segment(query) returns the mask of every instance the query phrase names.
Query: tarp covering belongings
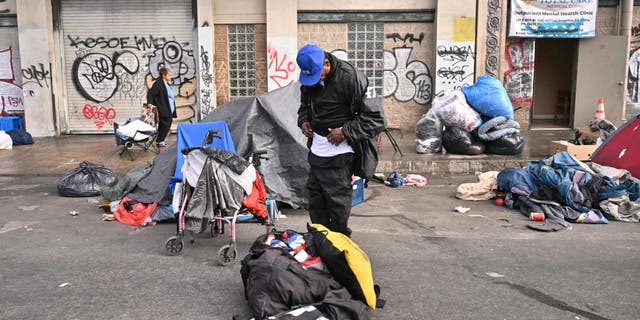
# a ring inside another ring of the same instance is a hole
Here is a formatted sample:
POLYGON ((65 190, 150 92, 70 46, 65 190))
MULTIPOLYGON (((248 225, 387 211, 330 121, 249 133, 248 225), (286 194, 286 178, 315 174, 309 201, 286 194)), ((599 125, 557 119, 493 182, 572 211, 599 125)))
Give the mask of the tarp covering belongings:
POLYGON ((620 169, 626 169, 636 178, 640 179, 640 142, 640 114, 629 120, 609 137, 594 153, 591 159, 594 162, 603 165, 620 169))
POLYGON ((171 203, 172 198, 170 185, 181 180, 180 167, 177 156, 181 146, 201 146, 207 131, 212 128, 216 129, 226 122, 220 134, 223 139, 214 139, 214 146, 223 142, 225 150, 235 150, 238 156, 245 156, 249 151, 266 150, 268 159, 261 162, 260 171, 264 177, 264 184, 271 199, 297 207, 306 207, 308 192, 305 186, 309 168, 307 160, 308 149, 306 145, 306 139, 297 126, 297 111, 300 101, 300 88, 297 83, 259 96, 237 100, 220 106, 198 124, 188 124, 191 131, 195 127, 198 131, 197 138, 179 138, 176 145, 170 146, 154 158, 152 171, 139 181, 133 190, 127 194, 131 199, 145 203, 157 202, 162 205, 171 203), (248 134, 252 134, 253 146, 250 145, 248 134))
POLYGON ((260 170, 264 177, 264 183, 271 198, 291 205, 295 207, 306 207, 308 192, 305 186, 309 169, 307 160, 308 150, 306 146, 306 138, 301 132, 297 125, 297 110, 300 104, 300 87, 297 82, 289 86, 254 97, 232 101, 217 108, 200 122, 208 122, 224 120, 230 129, 237 154, 244 155, 250 150, 248 134, 252 134, 253 150, 266 150, 269 160, 263 161, 260 170))

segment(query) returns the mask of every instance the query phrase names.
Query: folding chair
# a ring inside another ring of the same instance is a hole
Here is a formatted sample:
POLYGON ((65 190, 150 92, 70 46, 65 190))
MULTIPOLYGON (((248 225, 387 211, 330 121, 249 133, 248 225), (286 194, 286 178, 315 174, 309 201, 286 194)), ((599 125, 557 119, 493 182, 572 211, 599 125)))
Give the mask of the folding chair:
POLYGON ((138 147, 146 152, 150 150, 158 154, 159 150, 155 143, 157 135, 157 130, 150 125, 135 117, 128 120, 122 126, 114 121, 114 133, 117 146, 122 146, 119 155, 121 156, 126 152, 129 156, 132 162, 135 160, 135 156, 132 150, 134 147, 138 147))

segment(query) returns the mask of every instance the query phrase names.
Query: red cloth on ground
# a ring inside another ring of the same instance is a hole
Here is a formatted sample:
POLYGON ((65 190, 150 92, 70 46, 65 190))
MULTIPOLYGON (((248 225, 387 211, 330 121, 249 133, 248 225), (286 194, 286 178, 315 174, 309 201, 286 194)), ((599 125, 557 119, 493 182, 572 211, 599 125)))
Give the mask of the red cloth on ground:
POLYGON ((157 207, 157 203, 142 203, 135 201, 130 198, 125 196, 120 202, 117 209, 114 213, 114 217, 120 222, 128 225, 135 226, 140 226, 144 225, 147 220, 156 209, 157 207))
POLYGON ((265 203, 267 196, 266 190, 263 183, 257 170, 256 171, 256 179, 253 184, 252 191, 243 201, 243 205, 255 216, 259 218, 266 219, 268 215, 267 212, 267 208, 265 203))

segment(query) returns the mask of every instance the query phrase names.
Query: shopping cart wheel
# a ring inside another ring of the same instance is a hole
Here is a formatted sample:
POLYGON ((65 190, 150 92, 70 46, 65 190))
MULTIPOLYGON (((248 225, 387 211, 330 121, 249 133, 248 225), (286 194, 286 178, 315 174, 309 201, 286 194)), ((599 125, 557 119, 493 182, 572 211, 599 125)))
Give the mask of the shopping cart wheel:
POLYGON ((165 243, 165 248, 167 255, 174 256, 179 255, 181 252, 183 248, 184 244, 184 242, 176 236, 171 236, 165 243))
POLYGON ((230 264, 234 262, 237 256, 237 250, 230 251, 230 245, 226 245, 222 247, 221 247, 218 253, 218 260, 221 265, 225 266, 230 264))

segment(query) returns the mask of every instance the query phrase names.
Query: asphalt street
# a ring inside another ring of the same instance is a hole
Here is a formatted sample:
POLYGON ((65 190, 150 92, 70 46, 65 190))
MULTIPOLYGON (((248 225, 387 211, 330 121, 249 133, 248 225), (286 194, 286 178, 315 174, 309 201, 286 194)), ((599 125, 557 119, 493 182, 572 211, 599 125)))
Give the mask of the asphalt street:
MULTIPOLYGON (((407 186, 395 189, 372 183, 365 193, 367 200, 354 208, 350 224, 354 231, 353 238, 369 256, 373 266, 375 280, 381 287, 386 306, 374 312, 375 319, 568 319, 638 319, 640 312, 640 236, 638 224, 612 222, 607 225, 573 225, 573 229, 554 233, 542 233, 527 229, 528 219, 488 201, 466 202, 454 198, 457 183, 474 181, 474 177, 446 177, 431 180, 424 189, 407 186), (466 214, 453 212, 455 206, 470 207, 466 214)), ((166 256, 163 249, 164 241, 175 233, 175 225, 167 223, 143 228, 134 228, 115 222, 101 221, 96 198, 65 198, 57 196, 56 176, 0 176, 0 319, 212 319, 251 318, 243 293, 239 261, 227 267, 217 265, 216 252, 230 240, 225 234, 214 239, 207 234, 196 235, 194 244, 187 243, 181 256, 166 256)), ((247 254, 251 242, 265 230, 261 225, 251 223, 238 226, 240 259, 247 254)), ((278 221, 278 228, 304 231, 308 216, 304 210, 282 209, 286 217, 278 221)))

